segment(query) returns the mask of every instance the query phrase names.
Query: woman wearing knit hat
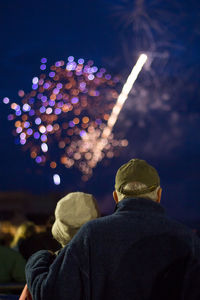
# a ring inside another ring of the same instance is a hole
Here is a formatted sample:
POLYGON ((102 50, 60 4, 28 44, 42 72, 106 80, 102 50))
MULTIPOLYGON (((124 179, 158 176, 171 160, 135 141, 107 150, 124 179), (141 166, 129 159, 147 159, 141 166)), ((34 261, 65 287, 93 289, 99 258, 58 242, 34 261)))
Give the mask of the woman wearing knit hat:
MULTIPOLYGON (((74 192, 68 194, 60 200, 58 202, 55 211, 55 221, 52 227, 52 234, 55 239, 62 245, 62 247, 66 246, 81 227, 83 225, 87 222, 94 219, 99 218, 100 214, 98 207, 97 202, 93 195, 81 192, 74 192)), ((31 295, 26 284, 24 288, 19 300, 32 300, 31 295)))
POLYGON ((91 220, 95 219, 100 216, 99 210, 95 198, 91 194, 87 194, 82 192, 74 192, 70 193, 58 201, 55 212, 55 221, 52 227, 52 232, 53 236, 63 247, 69 243, 69 242, 78 231, 82 225, 91 220))

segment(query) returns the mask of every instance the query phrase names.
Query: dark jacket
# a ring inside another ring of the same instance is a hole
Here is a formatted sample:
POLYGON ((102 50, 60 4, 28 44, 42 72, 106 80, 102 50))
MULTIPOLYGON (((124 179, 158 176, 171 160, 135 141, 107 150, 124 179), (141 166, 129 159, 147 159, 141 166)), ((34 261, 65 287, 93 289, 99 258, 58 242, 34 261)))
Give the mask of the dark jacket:
MULTIPOLYGON (((181 224, 167 218, 161 205, 147 199, 128 199, 120 201, 114 214, 94 220, 85 224, 68 245, 68 247, 64 248, 55 259, 48 251, 39 251, 30 258, 26 266, 26 276, 28 286, 35 300, 68 300, 84 299, 93 300, 116 300, 171 299, 179 300, 183 292, 186 269, 191 257, 195 259, 200 259, 200 241, 191 231, 181 224), (170 297, 166 297, 169 290, 170 297), (158 287, 162 285, 162 291, 158 287)), ((192 270, 196 275, 200 269, 196 270, 192 270)))

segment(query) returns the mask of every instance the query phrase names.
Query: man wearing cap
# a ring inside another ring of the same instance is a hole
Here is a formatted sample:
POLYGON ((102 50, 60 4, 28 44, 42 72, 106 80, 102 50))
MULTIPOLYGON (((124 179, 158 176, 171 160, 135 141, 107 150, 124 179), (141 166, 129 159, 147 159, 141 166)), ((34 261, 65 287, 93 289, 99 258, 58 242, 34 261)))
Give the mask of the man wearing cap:
POLYGON ((189 300, 200 299, 199 289, 197 289, 199 280, 200 241, 191 231, 184 226, 170 219, 165 215, 164 210, 160 204, 161 194, 160 180, 157 171, 144 160, 134 159, 120 167, 116 175, 114 197, 117 204, 115 212, 111 215, 91 221, 84 225, 68 245, 59 254, 54 261, 52 254, 46 251, 40 251, 30 258, 26 267, 26 275, 28 286, 35 300, 67 299, 116 300, 124 299, 143 300, 187 299, 189 300), (191 279, 195 274, 195 282, 191 279))

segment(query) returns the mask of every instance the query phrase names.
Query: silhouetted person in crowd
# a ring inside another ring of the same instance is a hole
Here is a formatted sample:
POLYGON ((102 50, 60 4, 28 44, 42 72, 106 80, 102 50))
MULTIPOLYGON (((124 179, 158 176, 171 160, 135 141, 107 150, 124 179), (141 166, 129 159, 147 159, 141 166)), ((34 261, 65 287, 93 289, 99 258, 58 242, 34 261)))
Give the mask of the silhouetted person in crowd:
POLYGON ((54 252, 60 249, 60 243, 53 238, 51 230, 52 226, 50 219, 49 219, 46 225, 46 229, 44 232, 34 233, 28 238, 21 240, 18 247, 19 251, 26 260, 34 253, 40 250, 50 250, 54 252))
POLYGON ((0 232, 0 245, 10 247, 10 244, 13 238, 12 234, 10 233, 4 233, 0 232))
POLYGON ((26 279, 34 300, 65 300, 69 299, 116 300, 141 300, 186 299, 190 300, 199 299, 199 275, 200 241, 190 230, 181 224, 168 218, 165 214, 163 208, 160 204, 161 194, 160 179, 156 169, 143 160, 133 159, 118 169, 115 180, 115 190, 113 194, 116 204, 116 210, 112 215, 96 219, 84 225, 67 246, 62 249, 57 257, 47 251, 39 251, 31 257, 26 266, 26 279), (193 281, 193 276, 197 276, 196 281, 193 281))
POLYGON ((36 233, 36 228, 34 223, 29 221, 27 221, 23 223, 17 228, 16 234, 14 236, 13 240, 10 245, 13 249, 19 251, 20 253, 20 249, 19 249, 22 242, 29 238, 36 233))
POLYGON ((21 255, 21 254, 14 250, 2 245, 0 245, 0 284, 10 283, 15 282, 21 283, 25 282, 25 265, 26 263, 24 259, 21 255))

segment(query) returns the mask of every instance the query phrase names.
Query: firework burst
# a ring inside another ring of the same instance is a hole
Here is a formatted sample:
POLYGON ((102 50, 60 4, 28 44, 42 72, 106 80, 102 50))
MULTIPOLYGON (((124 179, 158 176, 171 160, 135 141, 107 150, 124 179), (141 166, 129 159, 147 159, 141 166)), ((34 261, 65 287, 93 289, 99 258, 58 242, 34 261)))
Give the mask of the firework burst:
POLYGON ((118 96, 116 89, 119 81, 117 77, 112 78, 104 68, 98 69, 91 60, 85 63, 83 58, 79 58, 77 63, 71 55, 66 62, 62 61, 58 61, 47 70, 47 59, 42 57, 40 68, 42 72, 40 76, 32 78, 32 92, 25 94, 22 89, 17 93, 21 99, 20 103, 12 102, 6 97, 2 100, 5 104, 9 104, 13 112, 8 115, 8 120, 13 121, 15 128, 13 132, 15 136, 15 143, 21 145, 23 149, 29 152, 31 157, 38 165, 43 166, 48 165, 52 170, 63 164, 66 168, 77 167, 83 174, 82 179, 87 180, 92 174, 92 170, 100 160, 104 157, 112 158, 115 154, 115 149, 121 146, 128 146, 127 140, 115 140, 111 131, 107 137, 101 150, 101 154, 96 159, 95 144, 101 139, 101 135, 105 128, 114 105, 118 96))

